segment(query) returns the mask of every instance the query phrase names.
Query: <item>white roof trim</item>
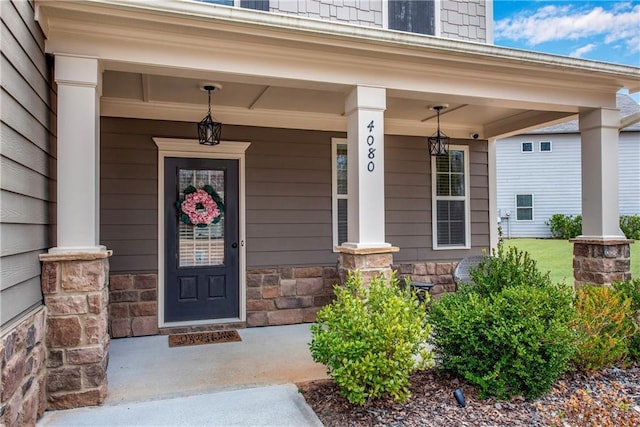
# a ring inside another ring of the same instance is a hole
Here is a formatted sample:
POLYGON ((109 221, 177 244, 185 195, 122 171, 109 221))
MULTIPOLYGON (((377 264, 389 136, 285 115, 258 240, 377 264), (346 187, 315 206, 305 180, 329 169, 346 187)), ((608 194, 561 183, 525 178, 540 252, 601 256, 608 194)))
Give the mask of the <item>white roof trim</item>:
MULTIPOLYGON (((112 17, 131 17, 134 13, 136 18, 157 23, 169 22, 192 27, 210 28, 223 23, 267 31, 273 36, 291 40, 291 33, 297 33, 296 39, 306 36, 312 37, 315 43, 336 45, 336 37, 341 43, 350 42, 356 43, 360 46, 373 44, 405 49, 418 48, 414 54, 422 56, 426 53, 464 62, 486 60, 494 66, 500 65, 526 69, 533 67, 543 68, 553 72, 599 75, 616 79, 621 86, 633 92, 640 91, 640 68, 502 47, 473 42, 448 39, 390 30, 274 13, 257 11, 236 7, 227 7, 195 1, 181 0, 150 1, 146 0, 86 0, 82 2, 65 2, 36 0, 37 8, 53 8, 62 12, 69 11, 108 14, 112 17)), ((46 33, 48 26, 47 22, 40 22, 46 33)))

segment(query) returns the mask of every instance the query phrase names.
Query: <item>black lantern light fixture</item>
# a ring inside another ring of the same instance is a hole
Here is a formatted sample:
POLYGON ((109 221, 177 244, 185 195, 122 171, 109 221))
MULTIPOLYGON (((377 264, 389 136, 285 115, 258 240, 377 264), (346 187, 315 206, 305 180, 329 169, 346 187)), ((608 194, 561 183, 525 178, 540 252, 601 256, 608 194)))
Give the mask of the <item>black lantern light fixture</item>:
POLYGON ((208 91, 208 113, 198 124, 198 133, 199 143, 203 145, 215 145, 220 144, 222 123, 215 121, 211 114, 211 92, 221 89, 221 86, 217 84, 207 84, 202 87, 202 90, 208 91))
POLYGON ((440 128, 440 111, 446 109, 449 105, 436 105, 430 108, 436 111, 437 115, 437 129, 436 133, 428 138, 428 142, 431 156, 441 156, 447 154, 450 140, 450 137, 443 133, 440 128))

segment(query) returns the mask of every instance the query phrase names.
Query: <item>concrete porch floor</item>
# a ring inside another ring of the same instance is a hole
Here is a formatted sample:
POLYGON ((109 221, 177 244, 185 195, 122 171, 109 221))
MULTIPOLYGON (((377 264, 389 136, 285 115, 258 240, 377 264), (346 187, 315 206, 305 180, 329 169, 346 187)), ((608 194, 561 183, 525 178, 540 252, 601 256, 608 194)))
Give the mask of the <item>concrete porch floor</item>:
POLYGON ((238 329, 243 341, 170 348, 168 344, 168 336, 155 336, 112 340, 109 348, 108 385, 108 394, 105 405, 189 395, 215 391, 300 382, 318 379, 327 378, 324 365, 313 362, 308 346, 311 339, 310 324, 238 329))
POLYGON ((241 342, 236 342, 169 348, 167 335, 112 340, 109 350, 110 357, 108 369, 108 396, 103 406, 48 412, 38 422, 38 427, 59 426, 197 426, 318 426, 322 425, 292 383, 326 378, 325 367, 312 361, 308 347, 311 337, 309 324, 240 329, 241 342))

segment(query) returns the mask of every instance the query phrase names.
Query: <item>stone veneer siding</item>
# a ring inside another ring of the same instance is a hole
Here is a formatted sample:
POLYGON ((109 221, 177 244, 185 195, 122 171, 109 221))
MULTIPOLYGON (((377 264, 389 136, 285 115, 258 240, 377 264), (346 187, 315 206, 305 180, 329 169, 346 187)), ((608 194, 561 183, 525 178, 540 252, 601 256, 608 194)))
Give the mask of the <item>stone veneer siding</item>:
POLYGON ((631 272, 630 243, 634 241, 623 239, 610 241, 588 240, 578 239, 571 239, 574 244, 574 251, 573 249, 574 286, 578 288, 586 284, 609 285, 617 281, 631 280, 631 272))
POLYGON ((487 43, 487 17, 486 0, 444 0, 441 2, 436 2, 436 7, 440 3, 441 11, 441 29, 440 36, 446 38, 473 41, 487 43))
POLYGON ((370 26, 382 28, 383 24, 383 4, 382 0, 306 0, 299 1, 293 0, 270 0, 269 4, 271 12, 301 16, 360 25, 365 26, 370 26))
POLYGON ((332 301, 333 297, 333 286, 339 281, 336 268, 332 267, 285 267, 279 268, 251 269, 247 271, 247 327, 294 324, 312 322, 316 321, 316 314, 321 307, 332 301))
POLYGON ((430 292, 431 296, 436 296, 448 292, 455 292, 457 288, 453 278, 453 273, 458 262, 418 262, 416 263, 406 263, 396 264, 391 267, 395 273, 398 279, 403 279, 407 278, 413 281, 426 283, 430 283, 434 285, 430 292))
POLYGON ((0 396, 0 425, 9 427, 18 426, 34 426, 37 420, 44 412, 47 406, 46 399, 46 350, 44 341, 45 331, 45 308, 43 306, 23 319, 5 335, 0 338, 1 387, 0 396))
POLYGON ((42 276, 42 291, 44 295, 47 315, 46 328, 48 409, 65 409, 102 404, 107 394, 107 378, 106 371, 108 359, 109 336, 107 332, 108 281, 109 269, 108 257, 112 255, 110 250, 104 253, 58 254, 43 254, 39 256, 43 263, 42 276))
POLYGON ((110 276, 109 295, 109 333, 112 338, 158 335, 158 303, 157 274, 114 274, 110 276))

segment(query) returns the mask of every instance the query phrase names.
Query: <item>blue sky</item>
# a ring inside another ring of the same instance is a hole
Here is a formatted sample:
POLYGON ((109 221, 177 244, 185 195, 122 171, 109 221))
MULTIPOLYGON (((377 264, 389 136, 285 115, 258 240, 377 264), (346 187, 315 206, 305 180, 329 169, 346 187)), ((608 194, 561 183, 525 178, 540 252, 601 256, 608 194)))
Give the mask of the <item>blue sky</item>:
POLYGON ((640 66, 640 0, 575 1, 567 0, 549 0, 531 1, 509 0, 494 0, 494 30, 495 44, 498 45, 627 65, 640 66))
MULTIPOLYGON (((626 65, 640 67, 640 0, 577 0, 536 0, 532 1, 510 0, 494 0, 494 44, 503 46, 626 65)), ((640 93, 631 96, 640 103, 640 93)))

